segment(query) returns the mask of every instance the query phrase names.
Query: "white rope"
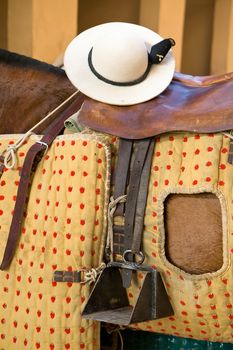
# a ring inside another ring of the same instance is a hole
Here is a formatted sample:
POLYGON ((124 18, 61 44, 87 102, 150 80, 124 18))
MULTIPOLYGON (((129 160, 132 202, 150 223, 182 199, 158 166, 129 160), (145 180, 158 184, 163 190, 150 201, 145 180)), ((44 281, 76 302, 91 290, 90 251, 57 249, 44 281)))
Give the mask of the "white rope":
POLYGON ((233 139, 233 134, 231 133, 225 132, 222 134, 230 138, 231 139, 233 139))
POLYGON ((24 134, 12 145, 9 145, 6 150, 3 151, 2 155, 4 158, 4 166, 8 169, 16 168, 17 160, 16 154, 18 150, 29 137, 33 134, 33 130, 34 130, 43 123, 51 116, 55 113, 77 94, 79 93, 79 90, 76 91, 58 106, 53 110, 50 112, 41 120, 24 134))
POLYGON ((23 144, 32 133, 33 135, 33 132, 29 131, 26 133, 15 142, 15 144, 9 145, 2 155, 4 156, 4 164, 5 168, 10 169, 14 168, 16 165, 17 160, 16 155, 17 151, 23 144))
POLYGON ((55 113, 62 107, 77 94, 79 93, 79 90, 76 91, 64 101, 53 110, 50 112, 41 120, 34 126, 27 132, 30 132, 32 131, 40 125, 51 116, 55 113))
POLYGON ((125 349, 124 348, 123 336, 122 335, 119 329, 117 332, 117 333, 120 339, 121 345, 121 350, 125 349))
MULTIPOLYGON (((114 325, 112 329, 111 330, 111 326, 110 324, 106 326, 106 330, 109 335, 110 333, 110 335, 115 333, 119 338, 120 340, 120 350, 123 350, 124 348, 124 342, 123 337, 121 333, 121 332, 126 328, 122 326, 118 326, 114 327, 114 325)), ((116 338, 116 343, 112 349, 117 349, 119 348, 118 346, 118 342, 116 338)))
POLYGON ((106 250, 109 252, 110 256, 110 260, 113 261, 113 219, 114 214, 118 203, 125 203, 126 201, 127 195, 122 195, 114 199, 112 195, 112 197, 110 197, 110 202, 108 208, 108 229, 106 246, 106 250))
POLYGON ((82 284, 91 284, 95 282, 98 276, 103 270, 106 266, 105 262, 104 264, 103 262, 99 267, 95 268, 92 268, 84 273, 84 282, 83 280, 82 284))

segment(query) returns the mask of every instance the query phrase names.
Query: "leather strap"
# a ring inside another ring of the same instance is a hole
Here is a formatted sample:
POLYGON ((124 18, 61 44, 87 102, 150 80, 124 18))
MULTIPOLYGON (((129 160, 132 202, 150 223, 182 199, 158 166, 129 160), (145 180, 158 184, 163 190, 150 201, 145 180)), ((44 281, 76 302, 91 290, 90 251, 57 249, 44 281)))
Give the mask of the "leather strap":
POLYGON ((53 280, 56 282, 67 282, 78 283, 82 282, 82 275, 81 271, 55 271, 53 280))
MULTIPOLYGON (((132 251, 132 247, 134 238, 134 227, 135 223, 139 190, 141 178, 143 171, 149 148, 151 143, 151 139, 145 139, 138 142, 138 146, 135 157, 132 170, 130 176, 129 185, 126 204, 125 219, 124 245, 124 252, 128 251, 132 251)), ((122 272, 122 279, 124 288, 128 288, 130 286, 132 277, 132 270, 128 269, 124 269, 122 272)), ((133 261, 134 259, 133 255, 128 255, 127 261, 133 261)), ((137 231, 138 235, 137 240, 141 239, 142 233, 137 231)), ((141 213, 139 213, 144 222, 144 212, 142 216, 141 213)), ((133 252, 138 253, 139 251, 133 252)))
MULTIPOLYGON (((114 197, 115 199, 122 195, 124 195, 126 192, 127 181, 130 169, 130 164, 133 146, 133 141, 131 140, 124 139, 120 139, 119 144, 118 154, 118 158, 116 168, 114 184, 114 197)), ((124 212, 124 207, 126 206, 122 203, 117 206, 114 216, 122 216, 124 212)))
POLYGON ((114 198, 126 194, 127 179, 130 178, 130 185, 129 185, 127 202, 128 208, 128 214, 125 214, 125 206, 121 205, 119 210, 119 203, 114 215, 115 216, 129 217, 128 218, 131 222, 130 228, 128 228, 128 235, 130 236, 130 240, 126 241, 125 234, 125 226, 114 225, 113 230, 114 231, 113 238, 113 252, 116 258, 118 254, 122 256, 125 250, 130 250, 134 253, 138 253, 140 251, 142 236, 144 221, 144 216, 146 204, 148 184, 150 175, 150 170, 154 146, 154 141, 150 141, 150 139, 135 142, 136 146, 135 154, 132 155, 133 144, 133 140, 120 139, 117 163, 115 177, 114 198), (140 164, 141 170, 137 172, 136 167, 140 164), (148 151, 144 149, 145 144, 147 145, 148 151), (132 198, 130 200, 130 194, 133 198, 133 207, 132 204, 132 198), (135 187, 134 191, 132 193, 132 187, 135 187), (141 163, 140 158, 144 160, 141 163), (135 183, 135 179, 137 179, 137 184, 135 183), (130 171, 132 167, 131 174, 130 171))
POLYGON ((126 204, 125 219, 125 230, 124 245, 124 249, 127 250, 132 248, 133 237, 135 217, 139 188, 142 173, 148 151, 152 139, 146 139, 138 142, 138 149, 137 149, 131 174, 130 173, 130 178, 128 191, 126 204))
POLYGON ((123 255, 124 249, 124 226, 122 225, 114 225, 113 228, 113 250, 114 258, 117 258, 118 255, 121 256, 123 255))
POLYGON ((144 223, 145 212, 147 200, 148 190, 149 181, 151 173, 151 166, 154 148, 154 140, 152 140, 150 144, 145 163, 143 169, 141 177, 139 190, 138 194, 136 212, 135 217, 133 237, 133 241, 132 244, 131 249, 133 253, 137 253, 141 250, 142 238, 144 223))
MULTIPOLYGON (((21 172, 14 212, 6 245, 2 262, 1 261, 0 269, 4 270, 8 268, 14 256, 17 245, 20 237, 24 211, 31 179, 32 173, 36 168, 43 155, 46 148, 42 143, 34 143, 28 151, 26 156, 24 162, 21 172)), ((40 141, 50 146, 56 137, 63 130, 64 126, 64 122, 66 119, 80 108, 84 100, 84 95, 80 94, 71 104, 68 108, 66 107, 56 120, 55 119, 45 131, 44 135, 40 141)))
POLYGON ((233 164, 233 141, 231 138, 230 140, 229 148, 228 157, 228 162, 229 164, 233 164))
MULTIPOLYGON (((133 140, 121 139, 119 141, 118 155, 114 179, 114 197, 115 199, 125 194, 126 192, 127 184, 129 176, 131 159, 133 147, 133 140)), ((113 228, 113 254, 115 255, 123 253, 124 239, 124 226, 114 225, 113 228)), ((115 211, 114 216, 124 216, 125 208, 125 203, 119 203, 115 211)))
POLYGON ((1 154, 0 157, 0 179, 2 175, 4 171, 5 166, 4 168, 4 158, 1 154))

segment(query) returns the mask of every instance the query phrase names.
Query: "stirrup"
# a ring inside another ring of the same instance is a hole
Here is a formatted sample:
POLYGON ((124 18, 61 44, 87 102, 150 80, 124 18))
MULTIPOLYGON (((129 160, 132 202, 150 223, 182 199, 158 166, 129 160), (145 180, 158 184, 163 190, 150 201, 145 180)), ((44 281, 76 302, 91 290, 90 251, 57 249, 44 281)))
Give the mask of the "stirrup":
POLYGON ((133 323, 137 323, 169 316, 173 315, 174 313, 161 277, 159 272, 148 266, 132 263, 110 262, 100 275, 92 291, 82 314, 83 318, 121 325, 128 325, 133 323), (133 272, 139 272, 144 275, 143 281, 136 299, 135 305, 130 304, 127 294, 127 290, 123 287, 121 273, 124 270, 133 270, 133 272))

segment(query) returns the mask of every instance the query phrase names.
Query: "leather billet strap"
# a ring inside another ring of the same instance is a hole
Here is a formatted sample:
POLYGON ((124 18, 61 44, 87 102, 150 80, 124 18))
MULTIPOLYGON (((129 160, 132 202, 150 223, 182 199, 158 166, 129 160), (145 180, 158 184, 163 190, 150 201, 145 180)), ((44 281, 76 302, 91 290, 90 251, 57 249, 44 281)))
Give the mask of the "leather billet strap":
POLYGON ((151 166, 154 148, 154 144, 153 140, 151 140, 142 172, 140 182, 140 186, 139 188, 137 202, 135 218, 134 229, 133 240, 131 245, 131 249, 133 253, 136 253, 142 250, 142 236, 144 225, 144 218, 147 200, 148 190, 149 181, 151 173, 151 166))
MULTIPOLYGON (((126 193, 129 176, 130 170, 131 158, 133 150, 133 141, 126 139, 120 139, 119 142, 118 155, 114 175, 114 197, 115 199, 125 194, 126 193)), ((124 226, 114 225, 113 228, 113 254, 123 254, 124 238, 124 226)), ((114 217, 118 216, 123 217, 125 212, 125 203, 119 203, 116 208, 114 215, 114 217)))
MULTIPOLYGON (((149 149, 152 141, 151 139, 142 140, 138 143, 132 170, 130 176, 128 192, 126 204, 125 219, 124 249, 123 258, 126 259, 127 257, 127 262, 134 262, 135 255, 139 255, 141 254, 140 250, 142 238, 144 219, 144 214, 143 205, 141 202, 144 198, 139 197, 144 197, 140 190, 140 183, 142 179, 142 175, 144 167, 148 154, 149 149), (139 214, 138 206, 143 210, 139 214), (133 242, 139 243, 135 245, 133 252, 133 242), (136 228, 137 228, 135 233, 135 222, 137 222, 136 228), (125 252, 129 252, 129 254, 125 255, 125 252), (141 232, 138 228, 142 228, 141 232)), ((132 277, 132 269, 125 269, 122 272, 123 287, 127 288, 130 286, 132 277)), ((146 186, 148 185, 148 180, 146 186)), ((144 188, 145 186, 141 186, 144 188)), ((150 166, 149 171, 150 173, 150 166)), ((146 193, 147 195, 147 188, 146 193)))
POLYGON ((53 280, 56 282, 64 282, 81 283, 82 281, 82 275, 81 271, 55 271, 53 280))
MULTIPOLYGON (((132 140, 122 139, 120 139, 119 144, 118 154, 118 158, 116 167, 114 183, 114 198, 117 198, 126 192, 127 183, 130 169, 130 165, 132 152, 133 148, 133 144, 132 140)), ((120 203, 117 207, 115 212, 115 216, 120 215, 118 216, 123 215, 125 206, 124 203, 120 203)))
MULTIPOLYGON (((128 241, 126 239, 124 242, 124 252, 130 251, 127 257, 128 261, 133 261, 134 257, 134 254, 140 258, 142 263, 144 260, 144 256, 142 246, 142 238, 144 223, 144 219, 146 207, 147 198, 149 181, 150 177, 150 172, 153 154, 154 148, 154 142, 155 141, 151 140, 146 157, 141 176, 139 188, 138 193, 136 209, 134 222, 133 235, 132 231, 128 241), (126 244, 132 249, 126 249, 126 244)), ((123 286, 127 289, 130 285, 132 277, 132 270, 124 270, 122 274, 123 286)), ((127 219, 124 220, 127 222, 127 219)))
POLYGON ((231 137, 229 147, 228 158, 228 162, 229 164, 233 164, 233 140, 231 137))
POLYGON ((84 95, 79 94, 77 98, 67 107, 63 111, 50 125, 45 131, 44 135, 40 141, 35 143, 31 147, 28 151, 21 171, 14 212, 6 245, 2 262, 1 261, 0 269, 4 270, 8 268, 14 256, 17 245, 20 237, 21 231, 21 226, 23 219, 24 215, 25 207, 30 186, 31 179, 33 172, 36 168, 44 153, 48 146, 50 146, 54 140, 61 132, 64 128, 64 122, 67 118, 78 110, 81 106, 84 100, 84 95))
MULTIPOLYGON (((135 142, 135 153, 133 158, 131 154, 131 160, 132 166, 130 166, 130 161, 124 163, 125 156, 121 150, 122 143, 126 142, 121 140, 118 158, 115 187, 114 197, 122 195, 126 193, 126 174, 129 173, 129 169, 131 168, 128 183, 127 199, 126 201, 125 212, 116 211, 114 216, 124 216, 124 227, 114 225, 113 239, 114 243, 113 248, 113 253, 116 257, 117 254, 122 254, 128 250, 132 253, 127 255, 127 261, 129 262, 134 260, 134 254, 140 253, 144 222, 144 218, 150 172, 151 165, 154 147, 154 140, 151 138, 138 141, 135 142)), ((122 272, 123 285, 126 289, 130 284, 132 271, 127 269, 122 272)), ((128 142, 133 144, 133 141, 127 140, 128 142)), ((125 157, 129 160, 129 156, 125 157)))
MULTIPOLYGON (((124 245, 124 250, 132 249, 132 244, 134 236, 134 227, 136 211, 141 177, 143 170, 148 151, 152 139, 145 139, 138 143, 135 157, 132 170, 130 176, 128 191, 126 204, 125 217, 125 222, 124 245)), ((142 219, 144 219, 144 213, 142 213, 142 219)))

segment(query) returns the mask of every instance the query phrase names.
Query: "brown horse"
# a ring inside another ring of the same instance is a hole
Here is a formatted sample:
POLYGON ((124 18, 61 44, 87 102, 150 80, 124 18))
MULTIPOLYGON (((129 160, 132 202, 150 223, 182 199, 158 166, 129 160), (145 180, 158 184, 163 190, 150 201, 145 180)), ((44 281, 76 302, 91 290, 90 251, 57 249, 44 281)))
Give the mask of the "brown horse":
MULTIPOLYGON (((0 133, 4 134, 9 133, 23 133, 29 129, 45 116, 48 112, 52 110, 72 94, 75 90, 67 78, 65 72, 61 69, 45 63, 0 49, 0 133)), ((51 123, 50 119, 38 129, 38 133, 45 128, 47 124, 51 123)))
MULTIPOLYGON (((38 122, 44 116, 72 94, 75 90, 67 78, 65 72, 61 69, 39 61, 19 55, 0 50, 0 133, 22 133, 26 131, 38 122)), ((221 266, 222 262, 222 243, 221 212, 218 200, 214 195, 202 194, 193 198, 182 195, 170 196, 166 202, 165 213, 167 234, 166 241, 166 253, 169 260, 174 264, 188 272, 196 274, 218 270, 221 266), (195 221, 191 221, 194 213, 197 217, 200 213, 204 213, 201 220, 195 221)), ((45 124, 49 124, 52 120, 48 120, 45 124)), ((45 126, 36 131, 40 132, 45 126)))

